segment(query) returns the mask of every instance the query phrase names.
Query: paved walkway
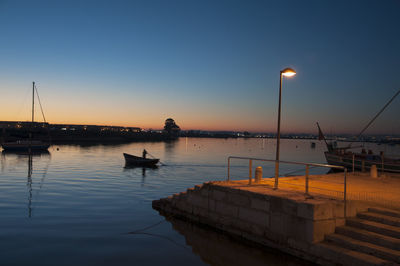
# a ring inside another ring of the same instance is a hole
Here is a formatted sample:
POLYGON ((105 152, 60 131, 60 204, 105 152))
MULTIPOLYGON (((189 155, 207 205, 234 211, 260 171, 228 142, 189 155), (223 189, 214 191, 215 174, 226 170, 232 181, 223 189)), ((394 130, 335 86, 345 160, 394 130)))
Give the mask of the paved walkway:
MULTIPOLYGON (((369 173, 364 173, 356 172, 356 173, 347 173, 347 200, 361 200, 375 203, 387 207, 400 209, 400 174, 385 173, 384 176, 380 176, 377 178, 371 178, 369 173)), ((312 195, 328 196, 334 198, 343 199, 344 192, 344 177, 343 173, 332 173, 334 174, 316 175, 309 175, 309 193, 312 195)), ((288 191, 305 192, 305 176, 294 176, 290 177, 279 177, 279 190, 284 191, 288 191)), ((271 188, 274 186, 274 178, 270 179, 264 178, 260 184, 254 184, 254 178, 252 187, 255 186, 265 186, 271 188)), ((247 180, 233 181, 233 184, 242 185, 248 184, 248 178, 247 180)))

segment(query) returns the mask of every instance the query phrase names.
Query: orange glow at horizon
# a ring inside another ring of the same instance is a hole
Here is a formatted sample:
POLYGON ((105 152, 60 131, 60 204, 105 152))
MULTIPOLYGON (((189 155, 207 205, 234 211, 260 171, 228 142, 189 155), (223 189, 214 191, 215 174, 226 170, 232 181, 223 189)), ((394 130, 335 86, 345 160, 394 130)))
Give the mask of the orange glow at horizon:
MULTIPOLYGON (((71 94, 67 88, 61 87, 49 89, 52 85, 41 86, 39 83, 38 88, 46 121, 52 124, 70 124, 139 127, 145 129, 162 129, 167 118, 173 118, 182 130, 239 131, 261 132, 274 131, 274 117, 255 114, 250 111, 237 108, 232 104, 221 105, 208 102, 200 103, 188 100, 176 99, 166 101, 164 96, 152 96, 151 100, 144 101, 143 99, 150 99, 150 95, 144 95, 128 93, 112 93, 108 91, 100 90, 94 91, 91 87, 71 94)), ((0 121, 31 121, 31 92, 29 88, 20 89, 24 85, 12 84, 15 86, 7 86, 8 93, 4 95, 0 109, 0 121)), ((42 115, 36 99, 35 104, 35 121, 43 121, 42 115)))
MULTIPOLYGON (((277 113, 276 88, 262 96, 243 94, 237 99, 228 95, 222 98, 210 93, 203 95, 199 94, 194 96, 182 94, 171 96, 169 90, 162 90, 155 92, 151 90, 141 90, 134 88, 118 91, 107 90, 99 86, 72 84, 62 85, 46 84, 38 84, 38 88, 46 121, 52 124, 70 124, 138 127, 144 129, 162 129, 167 118, 173 118, 182 130, 226 131, 272 133, 276 132, 277 113), (68 87, 74 87, 73 91, 68 87)), ((283 115, 281 123, 281 134, 294 133, 316 133, 315 121, 319 121, 328 132, 339 133, 358 133, 363 124, 364 114, 353 115, 347 119, 342 119, 344 112, 328 113, 330 109, 324 108, 318 101, 312 102, 307 98, 303 99, 299 96, 300 90, 286 90, 283 105, 283 115)), ((1 99, 0 110, 0 121, 31 121, 31 90, 29 82, 20 82, 0 84, 1 99)), ((387 121, 383 119, 376 122, 376 126, 371 127, 370 133, 388 132, 387 121)), ((35 121, 44 121, 37 100, 35 100, 35 121)), ((392 126, 391 132, 397 132, 400 128, 392 126)))
MULTIPOLYGON (((93 106, 86 106, 82 108, 74 108, 67 110, 61 107, 57 109, 44 108, 46 121, 51 124, 101 125, 110 126, 137 127, 144 129, 162 129, 167 118, 173 118, 182 130, 226 131, 274 132, 275 121, 269 125, 256 119, 247 119, 244 115, 233 117, 226 117, 222 114, 218 115, 214 115, 206 113, 197 113, 192 112, 188 114, 182 113, 167 114, 166 112, 154 111, 145 114, 138 112, 126 112, 123 110, 102 110, 93 106)), ((25 107, 14 115, 12 110, 16 107, 2 105, 0 108, 0 121, 31 121, 30 107, 25 107), (5 109, 7 112, 1 111, 5 109)), ((44 121, 40 110, 35 109, 35 121, 40 122, 44 121)))

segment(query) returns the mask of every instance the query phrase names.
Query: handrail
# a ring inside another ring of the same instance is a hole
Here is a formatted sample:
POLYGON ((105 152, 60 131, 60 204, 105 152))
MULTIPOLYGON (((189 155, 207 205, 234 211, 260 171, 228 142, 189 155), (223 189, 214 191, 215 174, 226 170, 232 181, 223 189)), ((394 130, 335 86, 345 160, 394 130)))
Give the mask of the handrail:
POLYGON ((230 156, 228 158, 227 181, 230 181, 230 169, 231 159, 249 160, 249 185, 253 184, 252 183, 252 161, 259 161, 270 162, 274 163, 277 162, 285 164, 302 165, 306 167, 305 172, 305 193, 306 197, 310 197, 309 192, 309 172, 310 166, 317 167, 329 168, 342 169, 344 172, 343 192, 344 208, 344 217, 346 217, 347 185, 347 168, 343 166, 334 165, 317 163, 306 163, 302 162, 274 160, 268 159, 250 157, 230 156))
MULTIPOLYGON (((279 163, 293 164, 298 165, 307 165, 317 167, 333 168, 342 169, 344 170, 347 167, 342 166, 325 164, 315 163, 293 162, 295 161, 285 161, 279 160, 279 163)), ((276 160, 266 159, 250 157, 228 156, 228 160, 233 159, 237 159, 254 160, 270 162, 276 162, 276 160)))

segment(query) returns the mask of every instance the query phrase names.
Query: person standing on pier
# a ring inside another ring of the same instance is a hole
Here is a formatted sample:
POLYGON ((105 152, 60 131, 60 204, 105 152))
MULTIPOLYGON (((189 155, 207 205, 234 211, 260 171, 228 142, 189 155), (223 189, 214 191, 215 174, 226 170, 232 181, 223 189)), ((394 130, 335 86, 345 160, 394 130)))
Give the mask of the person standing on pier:
POLYGON ((144 148, 142 155, 145 160, 146 158, 147 152, 144 148))

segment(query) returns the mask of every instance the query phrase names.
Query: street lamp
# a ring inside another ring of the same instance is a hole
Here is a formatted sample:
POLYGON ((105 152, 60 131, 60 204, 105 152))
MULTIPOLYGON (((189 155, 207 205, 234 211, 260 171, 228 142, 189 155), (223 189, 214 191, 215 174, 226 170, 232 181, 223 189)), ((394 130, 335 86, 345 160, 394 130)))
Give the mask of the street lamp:
POLYGON ((274 189, 278 189, 279 166, 279 160, 280 130, 281 110, 281 98, 282 82, 283 76, 290 77, 291 77, 297 74, 296 73, 293 69, 289 68, 286 68, 280 71, 280 78, 279 95, 279 99, 278 116, 277 135, 277 143, 276 152, 275 171, 275 180, 274 189))

